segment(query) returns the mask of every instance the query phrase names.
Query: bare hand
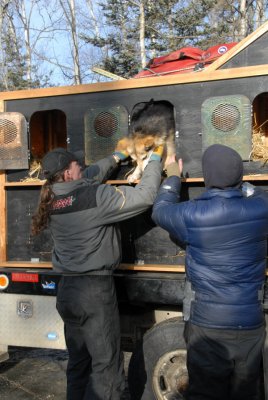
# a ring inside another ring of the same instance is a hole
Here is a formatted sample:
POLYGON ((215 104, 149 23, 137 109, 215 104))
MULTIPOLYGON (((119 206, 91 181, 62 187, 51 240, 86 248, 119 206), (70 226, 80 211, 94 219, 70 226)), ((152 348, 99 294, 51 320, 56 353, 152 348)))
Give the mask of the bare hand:
POLYGON ((165 162, 165 167, 166 167, 171 164, 176 162, 176 154, 172 154, 172 155, 167 156, 165 162))
POLYGON ((176 155, 174 154, 172 155, 171 155, 166 158, 165 167, 166 168, 172 164, 174 164, 173 169, 172 167, 172 172, 174 173, 178 176, 182 176, 183 172, 183 162, 181 157, 177 162, 176 158, 176 155), (176 173, 175 172, 176 170, 176 173))
POLYGON ((178 165, 179 169, 181 175, 183 175, 183 161, 181 157, 178 161, 178 165))

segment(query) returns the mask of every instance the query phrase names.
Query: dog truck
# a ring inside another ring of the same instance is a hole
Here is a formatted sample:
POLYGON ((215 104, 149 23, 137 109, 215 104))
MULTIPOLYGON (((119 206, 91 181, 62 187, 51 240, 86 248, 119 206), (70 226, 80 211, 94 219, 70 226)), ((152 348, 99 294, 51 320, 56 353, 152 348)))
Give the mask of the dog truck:
MULTIPOLYGON (((51 263, 52 240, 47 230, 34 239, 30 234, 31 218, 37 206, 41 186, 44 182, 40 170, 40 161, 46 152, 57 147, 64 147, 71 151, 84 150, 86 163, 91 163, 113 152, 117 141, 128 132, 132 115, 136 107, 151 100, 167 102, 173 107, 176 154, 184 160, 184 176, 182 186, 182 199, 187 200, 200 195, 204 190, 201 166, 202 151, 209 145, 215 143, 226 144, 238 151, 243 159, 245 173, 243 180, 268 190, 268 22, 210 65, 193 72, 65 87, 57 87, 0 93, 0 307, 1 313, 0 336, 1 362, 8 358, 8 346, 23 346, 58 349, 65 349, 63 325, 55 307, 57 287, 60 276, 53 271, 51 263)), ((120 312, 123 350, 132 352, 128 374, 130 392, 133 399, 160 399, 183 398, 187 377, 185 362, 186 351, 183 336, 182 302, 185 278, 184 259, 184 249, 172 241, 166 232, 154 224, 149 211, 121 224, 123 259, 115 274, 120 312)), ((263 353, 263 389, 262 398, 268 399, 268 358, 266 341, 263 353)), ((124 162, 118 174, 107 182, 112 185, 128 184, 126 178, 129 165, 124 162)), ((268 308, 268 297, 266 292, 263 303, 265 314, 268 308)))

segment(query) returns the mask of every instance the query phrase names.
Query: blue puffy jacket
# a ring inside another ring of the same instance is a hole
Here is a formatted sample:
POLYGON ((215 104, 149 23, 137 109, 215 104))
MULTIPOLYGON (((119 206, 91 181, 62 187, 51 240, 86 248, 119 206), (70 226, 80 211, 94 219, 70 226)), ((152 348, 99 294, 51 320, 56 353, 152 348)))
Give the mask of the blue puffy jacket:
POLYGON ((179 177, 173 176, 164 181, 157 196, 153 210, 153 219, 160 226, 168 231, 170 235, 186 245, 186 269, 187 279, 191 282, 193 298, 191 304, 190 321, 194 324, 212 328, 233 329, 254 329, 262 325, 264 321, 262 306, 262 291, 265 278, 268 226, 268 194, 257 188, 252 196, 245 197, 240 189, 210 189, 197 199, 179 203, 179 197, 181 183, 179 177))

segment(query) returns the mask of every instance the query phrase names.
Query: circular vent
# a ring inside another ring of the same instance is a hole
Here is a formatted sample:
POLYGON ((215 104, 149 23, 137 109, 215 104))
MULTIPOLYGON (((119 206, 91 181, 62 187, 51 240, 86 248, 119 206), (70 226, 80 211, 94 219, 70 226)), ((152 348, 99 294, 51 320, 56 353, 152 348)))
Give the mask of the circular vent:
POLYGON ((6 119, 0 119, 0 145, 8 145, 8 144, 13 142, 16 138, 18 133, 16 125, 13 122, 6 119))
POLYGON ((116 116, 109 112, 102 112, 98 114, 98 115, 95 119, 94 123, 94 127, 95 131, 99 136, 104 137, 110 137, 114 135, 117 131, 118 127, 118 121, 116 117, 116 116))
POLYGON ((236 106, 229 104, 219 104, 214 110, 211 117, 211 121, 214 128, 221 131, 226 132, 232 131, 238 127, 240 122, 240 114, 239 110, 236 106))

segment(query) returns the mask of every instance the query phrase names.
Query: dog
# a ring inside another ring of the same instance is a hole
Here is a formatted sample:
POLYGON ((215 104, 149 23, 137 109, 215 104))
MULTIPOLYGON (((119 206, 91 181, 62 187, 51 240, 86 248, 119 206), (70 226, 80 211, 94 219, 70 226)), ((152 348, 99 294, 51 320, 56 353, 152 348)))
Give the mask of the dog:
POLYGON ((135 170, 127 178, 128 182, 132 183, 140 179, 154 149, 160 145, 164 145, 163 161, 175 155, 175 124, 173 107, 168 101, 154 101, 153 99, 147 103, 141 103, 136 106, 132 115, 130 127, 130 134, 121 141, 121 150, 126 150, 132 159, 136 164, 135 170))

